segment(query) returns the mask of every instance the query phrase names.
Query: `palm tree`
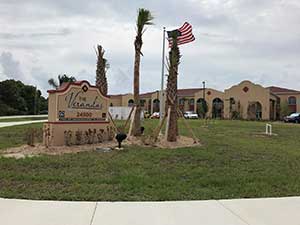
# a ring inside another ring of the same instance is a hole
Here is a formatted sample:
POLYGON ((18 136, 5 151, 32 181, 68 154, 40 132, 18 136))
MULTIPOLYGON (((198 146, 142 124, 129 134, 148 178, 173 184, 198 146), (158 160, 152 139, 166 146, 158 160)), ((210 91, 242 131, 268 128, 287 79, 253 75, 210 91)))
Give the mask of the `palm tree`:
POLYGON ((141 112, 139 95, 139 91, 140 69, 140 56, 143 55, 141 51, 143 42, 142 40, 142 36, 145 31, 145 29, 144 29, 146 25, 153 25, 152 21, 154 18, 149 10, 142 8, 138 9, 138 13, 136 25, 136 30, 137 32, 136 37, 134 42, 135 52, 134 74, 134 101, 136 108, 136 112, 134 117, 133 126, 133 135, 136 136, 140 136, 141 134, 141 123, 140 118, 141 112))
POLYGON ((180 52, 177 43, 177 33, 172 31, 171 35, 172 41, 172 45, 171 49, 169 53, 169 60, 168 67, 169 73, 167 82, 166 99, 166 105, 168 109, 170 106, 169 124, 167 134, 167 141, 173 142, 177 141, 178 129, 177 118, 178 120, 177 107, 177 86, 178 68, 180 61, 180 52))
POLYGON ((62 85, 62 83, 70 82, 72 83, 76 81, 76 78, 72 76, 69 76, 65 74, 61 75, 58 75, 58 82, 56 81, 52 78, 48 80, 48 84, 55 88, 57 88, 62 85))
POLYGON ((106 74, 107 70, 109 67, 109 65, 106 59, 103 57, 105 52, 101 45, 98 45, 97 48, 98 51, 96 52, 97 56, 97 60, 96 79, 96 85, 99 89, 101 93, 105 96, 107 95, 108 87, 106 74))
POLYGON ((55 88, 55 89, 59 87, 58 83, 56 82, 58 81, 56 81, 52 78, 48 80, 48 84, 54 88, 55 88))

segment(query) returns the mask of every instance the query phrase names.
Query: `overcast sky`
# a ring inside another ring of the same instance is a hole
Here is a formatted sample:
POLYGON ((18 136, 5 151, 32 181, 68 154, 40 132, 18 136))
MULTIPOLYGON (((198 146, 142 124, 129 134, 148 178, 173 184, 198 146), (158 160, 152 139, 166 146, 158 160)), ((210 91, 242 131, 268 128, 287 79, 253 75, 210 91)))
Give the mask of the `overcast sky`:
POLYGON ((78 80, 85 79, 94 84, 95 78, 96 55, 93 47, 100 43, 106 51, 105 55, 111 65, 108 72, 109 90, 111 94, 132 92, 132 85, 134 54, 135 22, 138 8, 143 7, 149 9, 155 17, 154 26, 148 27, 143 37, 144 43, 142 51, 144 55, 141 60, 141 92, 156 90, 160 88, 162 39, 162 27, 166 26, 170 30, 179 27, 186 21, 193 25, 193 32, 196 38, 194 42, 181 46, 182 59, 180 65, 179 88, 201 87, 203 79, 207 82, 207 86, 222 90, 245 79, 267 86, 272 85, 300 89, 300 0, 183 0, 179 1, 163 0, 152 1, 142 0, 137 1, 115 0, 0 0, 0 80, 11 78, 18 79, 28 84, 32 84, 43 90, 44 96, 50 87, 47 83, 48 79, 64 73, 75 76, 78 80))

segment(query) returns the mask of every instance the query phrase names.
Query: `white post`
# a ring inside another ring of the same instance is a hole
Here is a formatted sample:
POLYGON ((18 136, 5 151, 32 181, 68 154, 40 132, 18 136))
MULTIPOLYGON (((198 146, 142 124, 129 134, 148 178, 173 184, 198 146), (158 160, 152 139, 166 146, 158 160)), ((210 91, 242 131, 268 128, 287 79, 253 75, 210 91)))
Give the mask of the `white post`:
POLYGON ((133 125, 134 119, 136 112, 136 107, 134 107, 133 112, 130 119, 131 119, 130 124, 128 135, 130 137, 132 134, 133 125))
POLYGON ((165 35, 166 31, 164 26, 163 29, 163 38, 162 55, 162 60, 161 83, 160 101, 160 120, 161 122, 164 117, 165 112, 163 111, 165 110, 164 107, 164 70, 165 62, 164 64, 165 56, 165 35))
POLYGON ((272 125, 270 124, 266 124, 266 132, 265 130, 266 135, 272 135, 272 125))
POLYGON ((168 113, 167 116, 166 128, 165 135, 165 139, 167 139, 168 135, 169 126, 170 120, 169 122, 170 118, 171 107, 169 107, 167 113, 168 113))

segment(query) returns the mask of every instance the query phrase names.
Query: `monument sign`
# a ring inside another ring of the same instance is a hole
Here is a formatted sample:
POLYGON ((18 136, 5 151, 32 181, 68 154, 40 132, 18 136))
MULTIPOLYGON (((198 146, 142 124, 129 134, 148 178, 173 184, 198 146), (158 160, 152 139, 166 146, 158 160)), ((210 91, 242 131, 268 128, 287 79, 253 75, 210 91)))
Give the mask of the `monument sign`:
POLYGON ((111 121, 108 118, 108 105, 109 99, 101 94, 98 88, 90 85, 88 81, 78 81, 74 83, 65 83, 56 90, 49 90, 48 107, 48 122, 44 124, 44 144, 48 146, 70 145, 75 144, 91 144, 113 139, 114 134, 111 121))

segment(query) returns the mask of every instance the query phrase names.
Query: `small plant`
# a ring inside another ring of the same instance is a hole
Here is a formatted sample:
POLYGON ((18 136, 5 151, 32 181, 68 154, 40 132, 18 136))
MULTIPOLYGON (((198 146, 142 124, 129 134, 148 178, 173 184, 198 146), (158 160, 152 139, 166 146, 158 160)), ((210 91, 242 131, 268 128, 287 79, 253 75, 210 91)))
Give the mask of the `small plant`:
POLYGON ((97 133, 96 129, 93 129, 92 140, 93 145, 94 144, 97 143, 97 133))
POLYGON ((50 129, 49 127, 44 125, 43 133, 44 143, 47 149, 49 147, 50 143, 51 136, 50 129))
POLYGON ((112 141, 114 138, 114 132, 112 127, 107 127, 107 137, 108 135, 107 139, 110 141, 112 141))
POLYGON ((82 144, 82 132, 83 131, 77 130, 75 134, 76 138, 76 145, 78 145, 82 144))
POLYGON ((43 130, 39 128, 31 128, 27 129, 25 136, 26 143, 30 146, 35 146, 35 143, 40 142, 42 141, 43 137, 43 130))
POLYGON ((89 131, 85 131, 84 134, 84 141, 83 139, 84 143, 84 144, 88 144, 89 142, 89 131))
POLYGON ((30 146, 34 146, 35 140, 36 129, 34 128, 29 128, 26 133, 26 143, 30 146))
POLYGON ((240 101, 238 101, 237 106, 236 108, 235 106, 231 113, 231 119, 238 119, 236 120, 242 119, 242 114, 243 112, 242 107, 240 103, 240 101))
POLYGON ((90 129, 88 129, 87 133, 88 131, 88 144, 92 144, 93 142, 93 131, 90 129))
POLYGON ((66 131, 64 131, 64 137, 65 145, 67 146, 71 146, 72 144, 72 131, 70 130, 66 131))
POLYGON ((102 143, 103 141, 103 137, 104 131, 105 130, 101 129, 100 129, 98 134, 97 132, 97 135, 98 143, 102 143))
POLYGON ((231 112, 231 119, 240 119, 241 117, 240 113, 237 111, 235 110, 231 112))
POLYGON ((282 118, 286 116, 290 115, 291 111, 289 108, 288 103, 289 102, 285 101, 281 103, 280 108, 280 117, 282 118))
POLYGON ((201 118, 206 118, 206 115, 208 111, 208 107, 207 103, 203 101, 202 103, 201 101, 200 105, 199 103, 197 107, 198 107, 198 111, 197 109, 199 115, 200 115, 201 118))

